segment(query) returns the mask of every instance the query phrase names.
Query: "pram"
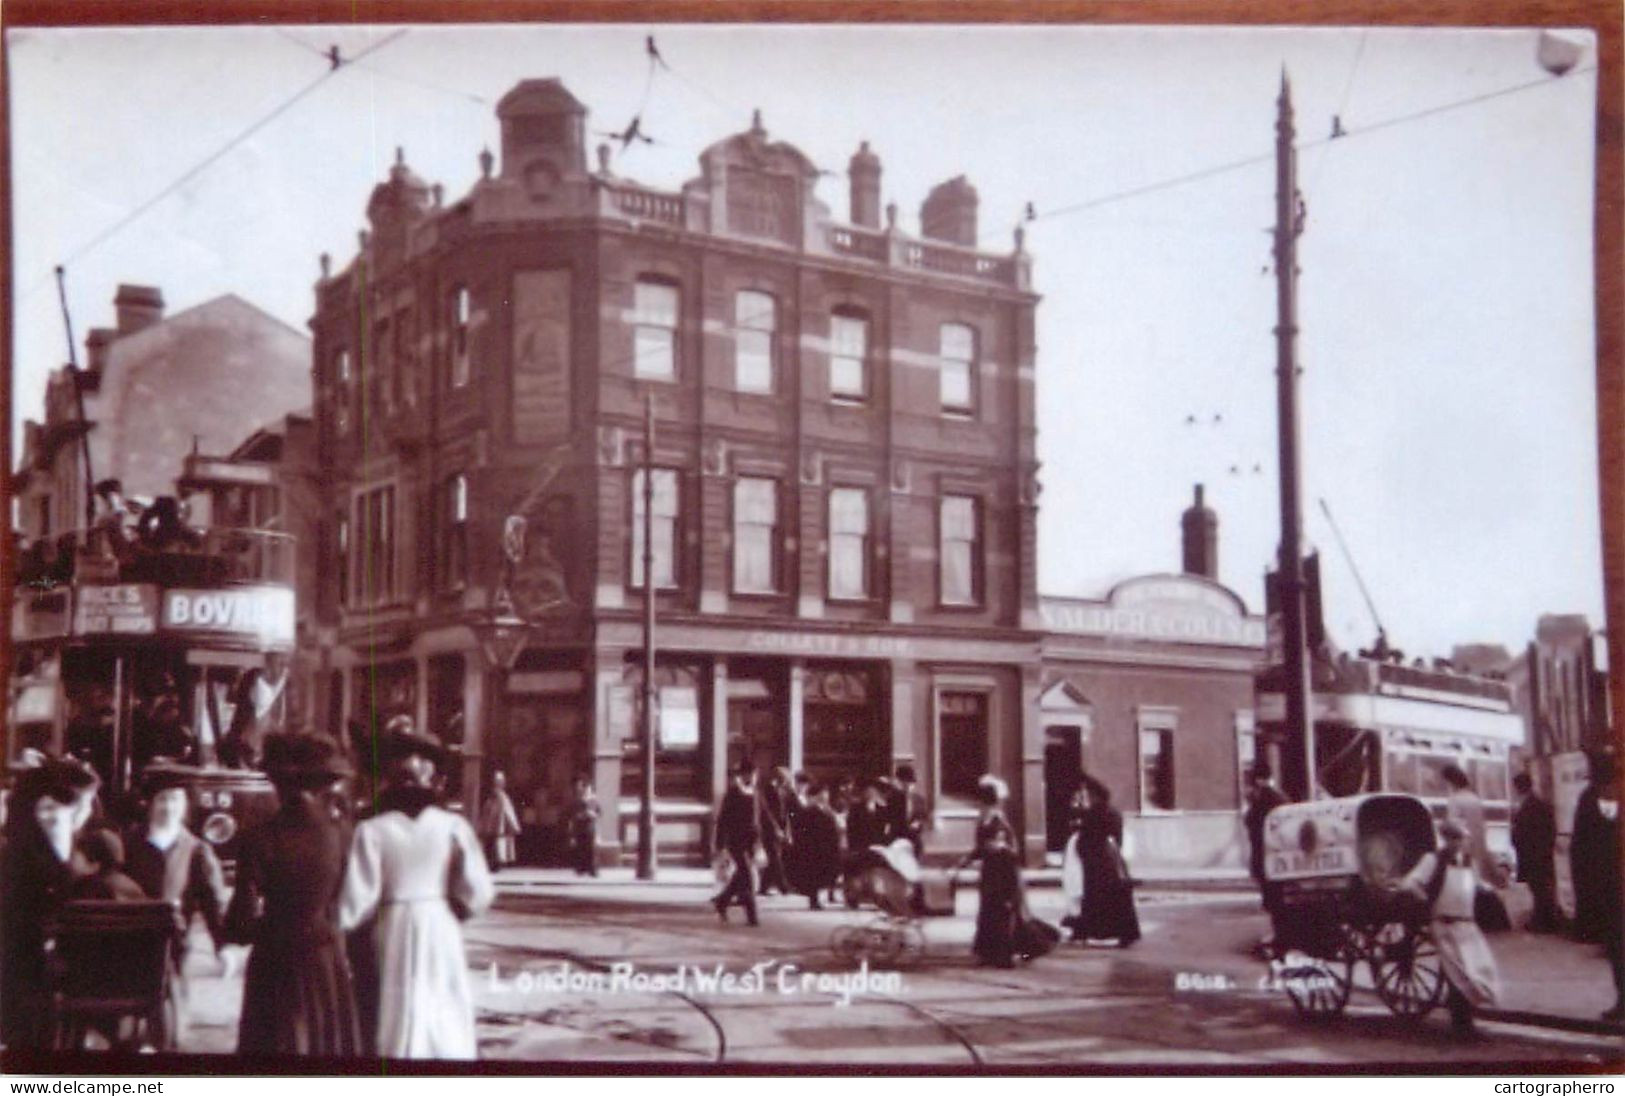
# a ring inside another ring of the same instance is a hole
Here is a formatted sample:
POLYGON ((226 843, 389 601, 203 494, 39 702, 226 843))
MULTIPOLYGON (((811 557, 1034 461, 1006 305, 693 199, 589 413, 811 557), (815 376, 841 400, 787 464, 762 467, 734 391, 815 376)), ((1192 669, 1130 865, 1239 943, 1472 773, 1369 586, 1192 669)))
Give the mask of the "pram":
POLYGON ((875 918, 863 924, 839 926, 831 935, 831 947, 835 954, 850 961, 866 960, 875 965, 907 963, 919 958, 926 952, 926 940, 921 921, 926 918, 953 915, 957 870, 922 868, 908 839, 899 839, 886 846, 872 846, 855 854, 845 876, 844 892, 849 907, 872 903, 879 910, 875 918))

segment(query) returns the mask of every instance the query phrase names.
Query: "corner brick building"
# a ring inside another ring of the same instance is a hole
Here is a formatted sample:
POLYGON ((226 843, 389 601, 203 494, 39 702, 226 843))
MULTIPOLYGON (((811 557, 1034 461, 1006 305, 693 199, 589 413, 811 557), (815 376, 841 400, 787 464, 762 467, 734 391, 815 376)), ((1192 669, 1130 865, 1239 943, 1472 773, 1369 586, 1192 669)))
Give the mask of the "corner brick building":
POLYGON ((1035 554, 1034 305, 1026 255, 976 251, 976 192, 962 177, 934 190, 922 210, 925 238, 906 236, 881 206, 881 161, 864 144, 851 161, 851 223, 838 223, 813 192, 819 171, 796 147, 770 138, 761 121, 703 151, 699 176, 674 193, 651 190, 587 162, 584 107, 555 79, 518 84, 498 105, 503 147, 466 197, 448 204, 400 161, 372 195, 357 256, 318 282, 313 323, 320 463, 330 491, 319 615, 333 721, 404 711, 462 745, 461 792, 468 801, 496 767, 539 819, 563 807, 574 773, 588 773, 605 808, 598 837, 605 858, 635 845, 641 646, 644 413, 652 400, 659 711, 658 826, 664 853, 698 848, 730 764, 740 757, 805 769, 818 778, 877 775, 913 763, 936 813, 935 844, 967 843, 976 777, 989 769, 1010 779, 1016 816, 1039 834, 1041 802, 1019 790, 1038 776, 1036 701, 1040 680, 1035 554), (481 642, 510 603, 527 628, 509 670, 481 642))
POLYGON ((1005 777, 1030 861, 1054 850, 1083 766, 1110 782, 1138 829, 1180 863, 1183 834, 1201 832, 1201 864, 1229 857, 1262 623, 1215 581, 1216 521, 1207 509, 1186 518, 1188 571, 1122 583, 1103 601, 1043 599, 1036 592, 1035 306, 1028 255, 978 251, 977 192, 963 176, 934 187, 920 206, 921 237, 906 235, 882 197, 883 162, 865 141, 849 159, 849 219, 839 222, 814 193, 820 171, 794 146, 771 138, 762 121, 703 150, 697 178, 670 193, 613 174, 605 150, 588 166, 584 107, 556 80, 529 80, 500 101, 501 155, 481 154, 482 179, 454 203, 412 173, 401 157, 371 197, 357 255, 339 270, 324 256, 313 321, 319 477, 327 490, 316 618, 319 708, 334 728, 405 713, 461 751, 453 789, 471 806, 494 769, 504 770, 531 833, 558 833, 577 773, 588 775, 604 808, 597 836, 601 859, 614 862, 635 848, 643 671, 643 475, 653 467, 653 583, 658 611, 656 809, 663 858, 700 855, 730 766, 742 758, 830 779, 916 768, 932 813, 927 850, 950 855, 970 846, 976 780, 986 771, 1005 777), (646 453, 645 414, 652 407, 655 445, 646 453))

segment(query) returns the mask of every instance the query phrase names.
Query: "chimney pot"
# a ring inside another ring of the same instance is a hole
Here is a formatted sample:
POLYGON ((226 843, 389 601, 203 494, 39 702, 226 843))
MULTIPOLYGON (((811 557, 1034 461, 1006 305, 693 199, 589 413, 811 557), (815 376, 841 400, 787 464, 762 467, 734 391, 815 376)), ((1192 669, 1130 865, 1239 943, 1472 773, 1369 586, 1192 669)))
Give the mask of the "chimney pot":
POLYGON ((162 321, 165 305, 161 291, 158 287, 128 284, 121 284, 118 288, 114 300, 118 336, 124 336, 144 329, 162 321))
POLYGON ((882 167, 879 157, 870 150, 869 144, 865 139, 849 162, 850 198, 850 217, 853 225, 876 229, 880 227, 881 204, 880 200, 882 167))
POLYGON ((1193 504, 1183 513, 1181 521, 1183 571, 1188 574, 1198 575, 1216 581, 1218 568, 1217 515, 1205 505, 1203 484, 1196 484, 1193 504))
POLYGON ((925 237, 973 248, 977 242, 977 218, 978 196, 974 187, 962 175, 934 187, 921 206, 921 234, 925 237))

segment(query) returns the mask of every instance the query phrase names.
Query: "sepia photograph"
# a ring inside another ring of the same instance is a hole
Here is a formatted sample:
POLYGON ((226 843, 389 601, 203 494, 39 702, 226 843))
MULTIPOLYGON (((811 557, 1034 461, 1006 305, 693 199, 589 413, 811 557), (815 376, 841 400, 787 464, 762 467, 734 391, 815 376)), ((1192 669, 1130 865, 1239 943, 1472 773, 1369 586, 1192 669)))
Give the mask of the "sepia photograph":
POLYGON ((1598 1073, 1625 1062, 1619 743, 1619 512, 1619 16, 1479 26, 1029 22, 737 21, 401 21, 355 13, 257 22, 239 4, 236 24, 11 22, 4 28, 8 628, 0 816, 0 1067, 10 1074, 719 1073, 831 1074, 1598 1073))

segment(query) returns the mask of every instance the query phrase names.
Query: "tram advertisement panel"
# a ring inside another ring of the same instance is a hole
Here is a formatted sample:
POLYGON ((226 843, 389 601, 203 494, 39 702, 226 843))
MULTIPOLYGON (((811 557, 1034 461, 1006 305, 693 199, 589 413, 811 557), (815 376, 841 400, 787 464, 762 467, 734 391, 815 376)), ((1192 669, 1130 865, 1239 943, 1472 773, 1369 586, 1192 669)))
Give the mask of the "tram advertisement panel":
POLYGON ((74 634, 83 636, 105 634, 138 635, 153 634, 158 618, 158 592, 156 586, 143 584, 119 584, 103 586, 79 586, 75 592, 74 611, 74 634))
POLYGON ((266 646, 291 646, 295 636, 295 598, 292 588, 270 586, 208 590, 172 589, 164 591, 162 621, 165 631, 190 634, 227 635, 251 640, 266 646))

